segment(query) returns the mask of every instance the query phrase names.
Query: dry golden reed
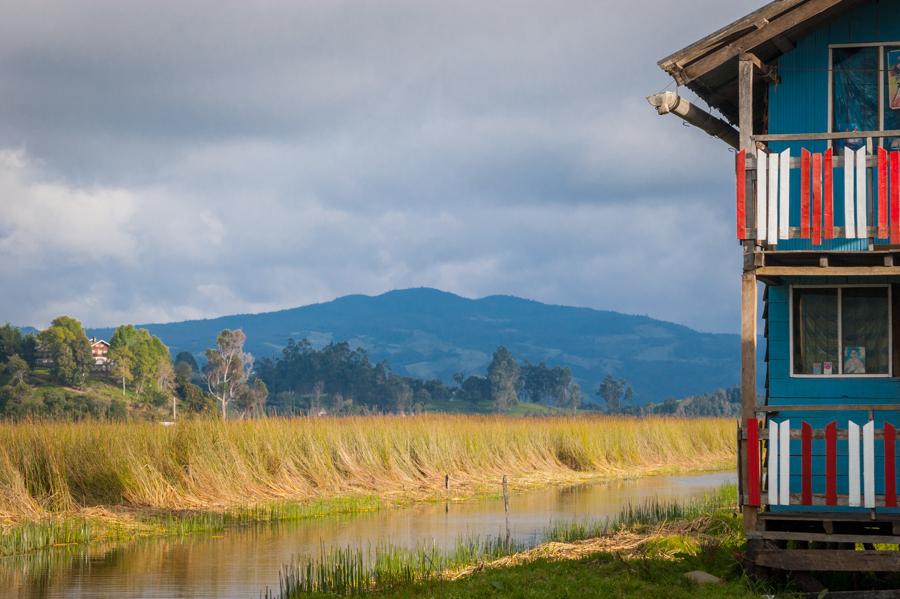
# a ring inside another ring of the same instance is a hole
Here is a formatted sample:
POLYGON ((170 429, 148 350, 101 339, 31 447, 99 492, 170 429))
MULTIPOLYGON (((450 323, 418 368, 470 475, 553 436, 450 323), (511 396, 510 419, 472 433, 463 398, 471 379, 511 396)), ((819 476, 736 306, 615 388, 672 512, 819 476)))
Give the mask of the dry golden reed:
POLYGON ((302 501, 359 495, 375 495, 394 500, 442 496, 445 473, 451 478, 451 495, 458 497, 495 489, 504 473, 517 486, 652 473, 703 470, 730 466, 734 459, 734 421, 727 419, 592 417, 531 418, 429 415, 411 417, 387 416, 379 417, 270 419, 238 422, 192 421, 166 427, 151 423, 0 424, 0 517, 8 521, 37 518, 95 508, 223 510, 278 501, 302 501))

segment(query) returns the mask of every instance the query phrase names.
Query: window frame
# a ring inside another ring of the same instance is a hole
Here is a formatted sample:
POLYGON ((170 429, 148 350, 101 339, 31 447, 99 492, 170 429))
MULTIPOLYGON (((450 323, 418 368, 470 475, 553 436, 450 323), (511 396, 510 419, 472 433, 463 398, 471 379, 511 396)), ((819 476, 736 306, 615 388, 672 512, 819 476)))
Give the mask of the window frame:
MULTIPOLYGON (((885 131, 884 127, 885 61, 885 47, 892 47, 900 48, 900 41, 885 41, 881 42, 849 43, 828 44, 828 80, 827 133, 833 133, 834 112, 834 70, 833 53, 834 49, 853 48, 878 48, 878 131, 885 131)), ((880 137, 877 141, 878 147, 882 147, 885 139, 880 137)), ((827 140, 827 147, 833 147, 833 140, 827 140)), ((868 146, 867 150, 871 152, 872 148, 868 146)))
POLYGON ((788 320, 789 364, 789 378, 824 379, 850 379, 859 378, 863 379, 894 378, 893 367, 893 308, 892 287, 891 283, 874 283, 870 284, 791 284, 789 290, 788 320), (843 358, 842 301, 843 295, 842 290, 846 288, 886 288, 888 312, 887 325, 888 341, 888 373, 847 374, 843 373, 843 358), (829 289, 837 289, 837 360, 839 372, 830 375, 822 374, 810 374, 796 373, 794 365, 794 290, 806 288, 829 289))

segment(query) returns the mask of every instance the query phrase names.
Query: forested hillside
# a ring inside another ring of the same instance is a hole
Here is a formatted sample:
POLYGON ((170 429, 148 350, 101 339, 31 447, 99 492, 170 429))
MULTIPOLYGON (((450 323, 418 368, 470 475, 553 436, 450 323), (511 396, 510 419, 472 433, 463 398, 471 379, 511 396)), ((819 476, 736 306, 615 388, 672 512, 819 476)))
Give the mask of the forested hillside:
MULTIPOLYGON (((306 340, 319 349, 332 342, 348 341, 351 346, 365 349, 371 362, 387 361, 396 374, 423 379, 437 378, 449 383, 458 375, 484 374, 497 346, 506 346, 518 360, 568 367, 586 393, 597 388, 608 373, 628 382, 633 390, 633 403, 661 402, 670 397, 686 397, 736 385, 739 371, 739 337, 732 334, 710 334, 648 317, 582 308, 551 305, 509 296, 492 296, 480 299, 469 299, 433 289, 422 288, 395 291, 373 297, 361 295, 346 296, 329 302, 275 312, 164 324, 139 325, 162 339, 174 355, 185 350, 200 358, 221 330, 241 328, 247 335, 247 349, 258 359, 279 356, 290 340, 306 340)), ((107 338, 112 329, 90 329, 89 334, 107 338)))

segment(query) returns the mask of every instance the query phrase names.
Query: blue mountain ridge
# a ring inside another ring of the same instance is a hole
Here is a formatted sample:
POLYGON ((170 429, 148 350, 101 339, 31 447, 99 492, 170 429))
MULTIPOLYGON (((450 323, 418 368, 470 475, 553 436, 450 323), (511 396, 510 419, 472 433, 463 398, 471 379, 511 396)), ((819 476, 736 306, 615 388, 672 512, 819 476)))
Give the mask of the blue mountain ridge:
MULTIPOLYGON (((738 334, 702 333, 684 326, 647 317, 594 309, 553 305, 501 294, 473 300, 431 288, 394 290, 377 296, 349 295, 331 301, 267 313, 230 315, 211 319, 142 325, 167 343, 173 355, 183 350, 198 355, 215 343, 216 335, 224 328, 242 328, 247 336, 246 349, 258 358, 278 355, 288 340, 308 338, 316 347, 341 340, 366 349, 372 361, 386 360, 396 373, 421 378, 440 378, 449 382, 455 372, 483 375, 497 346, 506 345, 517 359, 570 367, 586 396, 591 395, 608 372, 631 383, 637 404, 696 394, 738 384, 740 372, 740 343, 738 334)), ((89 335, 109 339, 113 328, 92 328, 89 335)))

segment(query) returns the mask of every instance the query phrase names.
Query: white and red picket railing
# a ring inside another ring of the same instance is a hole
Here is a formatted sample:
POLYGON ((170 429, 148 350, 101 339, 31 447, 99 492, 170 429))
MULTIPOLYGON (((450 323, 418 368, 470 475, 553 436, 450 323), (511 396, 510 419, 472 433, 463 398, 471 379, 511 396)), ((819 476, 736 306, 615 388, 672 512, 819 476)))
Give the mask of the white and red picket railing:
POLYGON ((874 421, 870 420, 862 425, 848 419, 846 430, 839 431, 834 420, 823 429, 815 429, 803 420, 799 431, 792 431, 789 418, 780 422, 768 421, 767 439, 760 439, 759 421, 755 418, 746 419, 747 458, 746 463, 746 505, 758 507, 763 505, 762 497, 763 480, 767 483, 766 506, 807 506, 816 505, 870 508, 881 507, 898 507, 896 487, 896 428, 886 421, 881 430, 876 430, 874 421), (791 438, 800 438, 800 493, 791 493, 791 456, 791 438), (837 492, 839 480, 837 442, 839 437, 847 441, 846 455, 840 458, 847 460, 846 479, 847 494, 837 492), (883 467, 880 472, 876 472, 876 438, 883 441, 883 467), (824 494, 813 494, 813 476, 820 477, 824 473, 824 494), (814 455, 812 446, 813 438, 825 440, 825 454, 814 455), (882 493, 876 496, 876 479, 882 476, 882 493), (766 466, 764 473, 762 467, 765 462, 766 466), (761 460, 765 451, 765 461, 761 460))
POLYGON ((865 147, 855 150, 845 146, 840 156, 835 156, 831 148, 817 154, 803 148, 799 157, 792 157, 790 148, 778 153, 757 150, 755 158, 755 178, 748 180, 748 156, 746 150, 739 151, 736 161, 737 235, 739 240, 750 240, 775 248, 780 241, 791 239, 808 239, 814 247, 832 239, 879 239, 900 245, 900 152, 879 148, 869 156, 865 147), (793 201, 799 208, 799 227, 791 227, 791 171, 794 167, 799 169, 799 201, 793 201), (834 170, 839 164, 843 173, 842 197, 843 227, 836 226, 834 170), (871 164, 875 184, 870 194, 868 170, 871 164))

